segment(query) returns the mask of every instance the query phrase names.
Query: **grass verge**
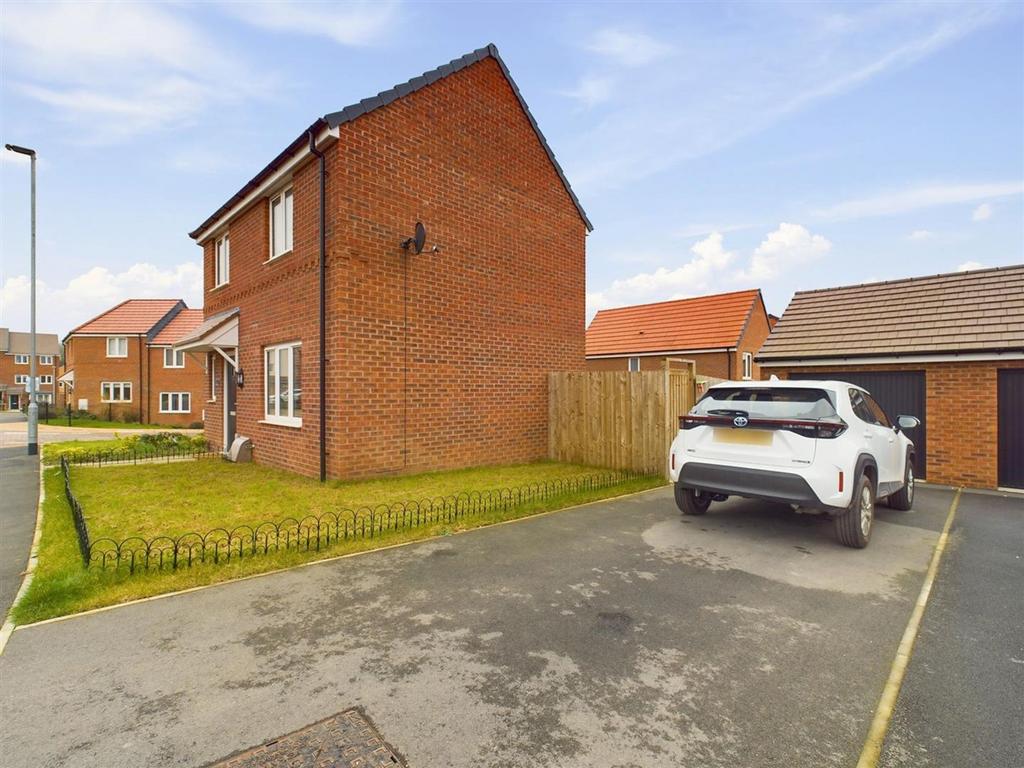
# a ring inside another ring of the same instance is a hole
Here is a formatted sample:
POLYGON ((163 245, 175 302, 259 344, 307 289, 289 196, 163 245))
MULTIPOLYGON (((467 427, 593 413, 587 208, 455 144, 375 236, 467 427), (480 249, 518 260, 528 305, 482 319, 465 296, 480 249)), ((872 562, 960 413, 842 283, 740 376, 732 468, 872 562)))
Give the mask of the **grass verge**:
POLYGON ((170 430, 184 429, 184 427, 173 425, 147 424, 134 422, 113 421, 73 417, 70 424, 66 417, 51 415, 49 419, 40 418, 40 424, 88 429, 137 430, 142 429, 151 430, 155 429, 170 430))
MULTIPOLYGON (((246 509, 245 523, 277 519, 320 504, 353 506, 441 495, 447 493, 515 485, 600 471, 587 467, 552 463, 480 468, 370 481, 321 484, 301 477, 255 465, 229 465, 216 460, 202 460, 186 465, 148 465, 144 467, 72 468, 73 485, 86 514, 93 540, 116 531, 121 538, 134 532, 154 530, 163 533, 190 520, 241 515, 246 509), (223 491, 203 514, 202 505, 213 488, 198 480, 195 472, 212 472, 211 467, 267 473, 267 481, 248 500, 237 506, 228 502, 229 491, 223 491), (196 501, 189 514, 201 514, 201 518, 182 518, 176 510, 187 499, 196 501), (136 511, 142 505, 161 520, 149 524, 136 511), (259 511, 270 509, 284 512, 279 517, 259 511), (306 505, 295 506, 302 493, 306 505), (108 501, 101 502, 100 487, 108 501)), ((46 495, 38 564, 32 584, 13 612, 14 622, 24 624, 141 598, 290 567, 307 562, 447 534, 659 486, 664 480, 654 477, 631 480, 609 488, 560 495, 502 511, 491 512, 465 518, 453 524, 437 524, 404 531, 387 532, 377 538, 338 542, 319 552, 287 551, 176 570, 130 574, 126 571, 83 568, 72 519, 64 494, 59 468, 47 468, 44 477, 46 495)))

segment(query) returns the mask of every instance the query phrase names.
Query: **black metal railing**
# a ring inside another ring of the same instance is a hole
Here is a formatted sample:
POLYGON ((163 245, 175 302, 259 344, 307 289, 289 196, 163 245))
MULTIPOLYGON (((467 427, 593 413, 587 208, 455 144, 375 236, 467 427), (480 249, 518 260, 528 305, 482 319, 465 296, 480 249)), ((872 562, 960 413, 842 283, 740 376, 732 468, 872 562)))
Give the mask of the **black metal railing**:
POLYGON ((84 513, 80 504, 73 492, 71 486, 69 461, 62 455, 60 465, 64 484, 65 496, 70 507, 76 531, 79 547, 85 566, 88 567, 91 559, 91 548, 89 535, 84 513))
POLYGON ((453 524, 470 517, 491 513, 513 511, 562 496, 606 489, 653 476, 635 471, 611 471, 553 480, 516 487, 466 492, 445 496, 325 512, 300 518, 291 517, 275 522, 264 522, 254 526, 242 525, 230 529, 219 527, 205 533, 191 532, 177 536, 131 537, 122 540, 106 537, 90 542, 81 508, 71 490, 69 462, 62 459, 66 493, 74 514, 86 567, 97 565, 101 568, 125 568, 130 572, 180 569, 207 563, 217 564, 282 551, 320 551, 340 542, 377 538, 416 528, 442 524, 453 524))
POLYGON ((147 464, 216 457, 223 457, 221 452, 208 448, 176 447, 160 447, 151 449, 123 449, 85 450, 81 453, 71 452, 60 456, 61 461, 73 465, 89 465, 94 466, 147 464))

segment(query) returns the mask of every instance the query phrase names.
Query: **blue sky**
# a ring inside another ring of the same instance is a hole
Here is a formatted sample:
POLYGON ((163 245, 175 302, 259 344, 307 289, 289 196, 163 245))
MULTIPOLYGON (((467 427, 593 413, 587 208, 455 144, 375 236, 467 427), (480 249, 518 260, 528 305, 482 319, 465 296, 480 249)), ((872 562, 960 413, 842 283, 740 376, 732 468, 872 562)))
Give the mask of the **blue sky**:
MULTIPOLYGON (((40 329, 62 332, 127 296, 184 296, 191 306, 201 306, 200 251, 186 235, 318 116, 385 89, 491 41, 497 45, 596 228, 588 240, 588 316, 598 308, 753 287, 763 288, 770 311, 782 312, 794 290, 1024 262, 1024 23, 1020 5, 975 3, 787 4, 485 4, 401 3, 4 4, 0 8, 0 138, 39 150, 40 329)), ((0 324, 27 327, 28 174, 26 165, 4 151, 0 165, 0 324)))

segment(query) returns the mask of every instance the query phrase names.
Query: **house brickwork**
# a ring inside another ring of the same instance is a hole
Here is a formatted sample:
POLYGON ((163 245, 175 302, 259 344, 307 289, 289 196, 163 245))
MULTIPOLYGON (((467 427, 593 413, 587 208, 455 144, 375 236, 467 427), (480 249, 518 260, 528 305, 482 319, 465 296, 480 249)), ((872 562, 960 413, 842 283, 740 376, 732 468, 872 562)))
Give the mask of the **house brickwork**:
MULTIPOLYGON (((11 333, 7 328, 0 328, 0 410, 23 409, 28 403, 28 384, 26 379, 30 374, 30 361, 20 363, 16 362, 19 355, 28 355, 30 349, 28 335, 24 333, 11 333)), ((38 393, 45 399, 49 399, 53 407, 58 402, 57 389, 57 379, 60 368, 60 345, 56 334, 39 334, 37 340, 37 374, 40 378, 38 393), (50 365, 43 365, 44 355, 48 355, 53 359, 50 365)))
MULTIPOLYGON (((327 472, 330 477, 354 477, 541 459, 547 455, 547 372, 584 369, 585 224, 496 59, 486 58, 340 126, 340 138, 326 149, 327 181, 326 336, 327 472), (418 256, 399 247, 419 220, 428 228, 427 249, 418 256)), ((237 392, 237 433, 253 439, 256 460, 313 476, 319 469, 318 372, 318 164, 310 160, 292 173, 294 233, 292 251, 269 261, 269 201, 263 196, 204 242, 206 317, 238 307, 238 352, 243 384, 237 392), (264 416, 264 348, 269 345, 301 341, 302 427, 266 423, 264 416), (225 231, 230 235, 230 282, 214 289, 214 242, 225 231)), ((223 444, 223 410, 210 403, 207 408, 206 435, 216 445, 223 444)), ((206 384, 221 397, 225 363, 210 353, 215 381, 206 384)))

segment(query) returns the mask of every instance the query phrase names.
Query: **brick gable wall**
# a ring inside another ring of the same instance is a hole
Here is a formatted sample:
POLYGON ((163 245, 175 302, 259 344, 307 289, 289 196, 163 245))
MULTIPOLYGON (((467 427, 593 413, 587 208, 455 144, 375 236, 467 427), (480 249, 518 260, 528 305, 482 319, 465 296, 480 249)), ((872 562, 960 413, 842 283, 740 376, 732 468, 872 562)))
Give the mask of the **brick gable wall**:
MULTIPOLYGON (((547 451, 547 373, 552 370, 581 370, 584 365, 584 274, 585 226, 496 62, 487 58, 424 89, 342 126, 340 140, 328 149, 328 471, 334 478, 417 471, 544 458, 547 451), (440 244, 439 254, 406 255, 398 246, 419 219, 428 227, 428 245, 440 244)), ((317 167, 312 161, 294 173, 294 251, 268 264, 267 201, 261 200, 231 222, 231 285, 206 292, 206 315, 239 306, 240 359, 246 382, 238 397, 238 433, 254 438, 257 460, 314 475, 318 467, 317 380, 317 167), (303 428, 263 424, 263 346, 296 340, 303 342, 303 428)), ((208 409, 207 434, 214 443, 223 442, 219 409, 208 409)), ((213 241, 205 246, 206 284, 213 285, 213 241)))
MULTIPOLYGON (((27 404, 27 393, 28 385, 15 384, 15 376, 20 374, 29 375, 30 365, 15 364, 15 354, 1 353, 0 358, 0 410, 7 410, 10 404, 9 392, 13 389, 22 391, 20 407, 27 404)), ((53 377, 53 384, 40 384, 39 392, 53 395, 57 390, 57 378, 59 374, 59 356, 54 356, 54 365, 44 366, 37 361, 37 376, 49 375, 53 377)), ((59 397, 53 397, 54 404, 58 403, 59 397)))

